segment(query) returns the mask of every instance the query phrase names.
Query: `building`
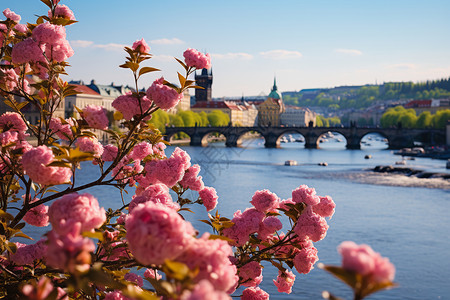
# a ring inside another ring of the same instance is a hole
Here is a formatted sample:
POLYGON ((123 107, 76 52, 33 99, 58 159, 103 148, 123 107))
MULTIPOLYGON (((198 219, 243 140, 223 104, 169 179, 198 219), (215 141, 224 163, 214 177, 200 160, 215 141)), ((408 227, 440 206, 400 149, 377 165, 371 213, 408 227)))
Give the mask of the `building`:
POLYGON ((219 110, 225 113, 229 116, 231 124, 234 126, 253 126, 257 124, 256 120, 258 115, 258 111, 254 105, 242 103, 237 103, 233 101, 201 101, 194 104, 191 108, 192 111, 198 113, 204 111, 205 113, 209 113, 215 110, 219 110))
POLYGON ((195 99, 196 103, 201 102, 211 102, 212 100, 212 88, 213 78, 212 69, 202 69, 201 74, 195 74, 195 77, 196 85, 201 87, 204 89, 195 89, 195 99))
POLYGON ((97 92, 85 85, 79 84, 75 84, 71 83, 71 85, 75 86, 75 90, 80 93, 78 94, 69 96, 65 98, 65 118, 73 117, 77 119, 80 117, 76 108, 83 110, 86 106, 90 105, 103 106, 108 110, 104 105, 104 98, 97 92))
POLYGON ((309 109, 300 107, 292 106, 285 106, 285 112, 281 114, 280 119, 281 125, 288 126, 295 126, 304 127, 309 126, 309 122, 312 122, 313 126, 316 126, 316 118, 317 114, 309 109))
POLYGON ((276 79, 274 79, 274 84, 272 89, 266 100, 258 106, 258 124, 262 126, 277 126, 281 125, 281 117, 280 119, 281 114, 285 112, 285 107, 282 98, 281 94, 278 90, 276 83, 276 79))
POLYGON ((417 115, 421 115, 420 114, 425 111, 428 111, 434 114, 439 110, 450 109, 450 99, 430 99, 426 100, 413 100, 405 104, 404 107, 407 109, 411 108, 415 110, 417 115))

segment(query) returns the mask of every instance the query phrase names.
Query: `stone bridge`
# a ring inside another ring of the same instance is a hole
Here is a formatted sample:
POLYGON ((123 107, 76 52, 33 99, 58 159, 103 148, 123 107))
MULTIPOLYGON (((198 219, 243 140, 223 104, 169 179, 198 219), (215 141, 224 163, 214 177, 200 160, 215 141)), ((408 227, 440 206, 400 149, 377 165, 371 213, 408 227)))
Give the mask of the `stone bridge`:
POLYGON ((232 147, 237 147, 242 143, 243 137, 246 133, 253 132, 259 133, 265 140, 265 147, 272 148, 279 147, 282 135, 297 133, 302 135, 305 140, 305 148, 318 148, 319 138, 329 132, 338 133, 345 137, 347 149, 361 149, 361 139, 368 134, 376 133, 387 139, 389 149, 399 149, 407 147, 413 147, 415 141, 419 141, 427 145, 445 144, 446 134, 446 129, 420 129, 392 128, 368 128, 352 126, 348 127, 267 127, 262 126, 248 127, 239 127, 228 126, 224 127, 166 127, 166 140, 170 141, 175 134, 183 132, 187 134, 191 139, 190 146, 207 146, 207 136, 212 133, 218 133, 224 135, 226 139, 225 146, 232 147))

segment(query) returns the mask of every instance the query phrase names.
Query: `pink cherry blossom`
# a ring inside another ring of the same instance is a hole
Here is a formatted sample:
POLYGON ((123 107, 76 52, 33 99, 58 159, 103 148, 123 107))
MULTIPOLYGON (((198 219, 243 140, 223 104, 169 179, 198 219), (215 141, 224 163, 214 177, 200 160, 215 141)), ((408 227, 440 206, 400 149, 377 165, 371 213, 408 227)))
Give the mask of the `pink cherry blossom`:
POLYGON ((273 193, 268 190, 263 190, 259 191, 256 191, 254 195, 252 197, 252 201, 250 201, 257 210, 265 213, 271 211, 275 210, 278 208, 279 204, 279 199, 277 195, 273 193))
POLYGON ((197 283, 192 291, 185 291, 181 296, 180 300, 212 300, 210 299, 219 300, 231 300, 232 298, 226 293, 222 291, 215 290, 214 285, 207 280, 201 280, 198 284, 197 283))
POLYGON ((12 91, 16 89, 18 85, 18 80, 19 78, 17 74, 14 69, 1 69, 0 72, 0 84, 1 84, 5 85, 7 91, 12 91))
POLYGON ((34 207, 27 212, 23 218, 24 221, 33 226, 41 227, 45 227, 49 224, 49 220, 48 211, 49 207, 43 204, 41 204, 35 207, 34 207))
POLYGON ((140 276, 134 273, 131 273, 131 272, 124 275, 124 279, 128 281, 136 284, 137 286, 142 287, 143 285, 143 278, 140 276))
POLYGON ((300 239, 304 239, 308 238, 315 242, 323 239, 326 235, 327 231, 329 227, 324 218, 317 214, 313 212, 311 207, 307 207, 303 212, 298 219, 297 223, 294 228, 294 232, 297 234, 300 239))
POLYGON ((97 199, 93 196, 87 193, 82 194, 74 193, 67 194, 53 202, 48 211, 49 219, 54 231, 60 234, 64 234, 71 230, 71 229, 76 223, 80 224, 80 231, 90 231, 101 226, 106 221, 106 214, 104 208, 100 208, 97 199))
POLYGON ((51 44, 46 44, 45 47, 45 52, 47 59, 51 61, 62 62, 74 55, 74 52, 70 44, 67 40, 61 40, 57 43, 51 44))
POLYGON ((195 49, 188 48, 183 54, 185 61, 186 65, 190 67, 194 67, 198 69, 209 69, 211 66, 210 55, 208 54, 204 54, 200 52, 195 49))
POLYGON ((320 202, 320 198, 316 194, 316 192, 314 188, 310 188, 306 185, 302 185, 296 189, 292 191, 292 200, 296 203, 302 203, 302 202, 308 205, 315 205, 319 203, 320 202))
POLYGON ((172 88, 168 86, 163 84, 165 79, 162 77, 159 79, 155 80, 151 86, 147 90, 147 97, 153 101, 157 106, 164 110, 168 110, 176 106, 181 99, 182 99, 183 95, 178 93, 177 91, 172 88))
POLYGON ((335 209, 336 205, 330 196, 327 196, 323 197, 319 197, 321 201, 317 204, 313 206, 313 211, 317 214, 323 217, 332 217, 335 211, 335 209))
POLYGON ((278 290, 279 291, 277 292, 290 294, 292 291, 292 287, 295 281, 295 277, 297 277, 290 271, 287 270, 283 272, 279 271, 278 275, 277 280, 273 280, 274 284, 277 286, 278 290))
POLYGON ((305 247, 298 251, 294 258, 293 262, 296 269, 299 273, 306 274, 310 272, 313 268, 314 264, 318 261, 317 250, 314 246, 311 245, 310 247, 305 247))
POLYGON ((61 235, 53 230, 48 233, 48 245, 45 259, 49 266, 73 273, 77 271, 86 271, 90 267, 89 265, 91 261, 91 254, 95 249, 95 244, 91 239, 82 237, 79 233, 80 229, 79 223, 72 227, 70 232, 61 235))
POLYGON ((59 25, 55 25, 47 22, 38 25, 33 31, 32 37, 36 41, 40 43, 46 43, 51 45, 60 44, 62 40, 66 40, 66 31, 64 27, 59 25))
POLYGON ((135 161, 139 160, 140 161, 142 160, 149 155, 152 155, 153 153, 152 145, 146 142, 140 142, 134 146, 132 150, 129 154, 129 158, 135 160, 135 161))
POLYGON ((22 33, 26 33, 28 30, 28 26, 25 24, 16 24, 14 27, 15 30, 22 33))
POLYGON ((125 226, 127 231, 127 238, 130 249, 137 261, 145 265, 156 264, 162 264, 165 259, 175 259, 180 255, 193 240, 194 230, 191 224, 183 220, 179 214, 172 209, 158 204, 149 202, 138 205, 127 218, 125 226))
POLYGON ((270 217, 266 217, 260 225, 258 232, 258 238, 264 241, 265 241, 271 237, 272 237, 275 232, 282 229, 282 224, 280 220, 275 216, 268 216, 270 217))
POLYGON ((7 132, 0 133, 0 145, 2 146, 6 146, 10 144, 15 143, 19 141, 18 136, 18 132, 12 131, 5 131, 7 132))
POLYGON ((70 178, 72 174, 71 168, 61 167, 46 166, 54 161, 54 156, 52 150, 46 146, 42 145, 32 149, 24 153, 22 157, 22 164, 26 174, 35 182, 39 184, 46 185, 53 185, 66 183, 70 182, 70 178))
POLYGON ((246 264, 240 268, 239 269, 239 274, 241 285, 248 287, 255 287, 259 285, 262 281, 263 279, 262 271, 262 267, 258 262, 254 261, 251 262, 246 264))
POLYGON ((93 105, 87 105, 83 110, 83 117, 86 121, 90 127, 97 129, 104 130, 108 129, 109 120, 108 119, 106 113, 106 109, 101 106, 93 105))
POLYGON ((114 161, 117 156, 118 152, 118 150, 117 146, 109 144, 103 147, 104 151, 102 155, 102 160, 105 161, 114 161))
POLYGON ((199 191, 200 198, 201 198, 205 207, 207 211, 211 211, 212 210, 216 207, 218 198, 216 191, 213 187, 205 187, 205 188, 199 191))
POLYGON ((47 247, 44 240, 41 240, 34 244, 27 245, 20 243, 16 243, 17 249, 15 253, 11 255, 10 260, 14 263, 18 265, 31 265, 34 261, 38 259, 42 259, 46 251, 47 247))
POLYGON ((73 135, 71 127, 74 126, 74 121, 70 118, 65 120, 65 124, 62 123, 61 119, 57 118, 52 118, 49 123, 49 129, 54 133, 61 139, 64 140, 68 140, 68 138, 73 138, 73 135))
POLYGON ((226 241, 217 239, 215 240, 209 239, 209 234, 205 233, 201 238, 193 240, 176 260, 187 264, 191 270, 198 268, 198 273, 194 280, 197 283, 204 279, 205 279, 212 283, 216 290, 227 292, 231 289, 235 288, 238 281, 237 270, 235 265, 231 263, 229 257, 233 255, 231 248, 226 241))
POLYGON ((27 297, 26 299, 35 300, 42 300, 47 299, 47 298, 51 293, 53 291, 54 287, 50 279, 44 276, 42 276, 38 281, 36 286, 30 285, 32 284, 27 284, 23 286, 21 291, 23 295, 27 297))
POLYGON ((65 5, 57 5, 54 12, 54 15, 52 15, 52 11, 50 9, 48 12, 48 17, 51 18, 53 16, 75 21, 76 20, 73 12, 70 8, 65 5))
POLYGON ((395 276, 395 266, 386 258, 381 257, 381 255, 373 250, 370 246, 364 244, 358 245, 350 241, 346 241, 339 244, 338 251, 342 256, 342 267, 347 270, 356 272, 367 277, 376 282, 383 282, 392 281, 395 276))
POLYGON ((76 142, 76 146, 80 148, 81 151, 85 152, 89 152, 93 154, 95 158, 100 158, 103 153, 103 146, 98 142, 97 138, 93 137, 80 137, 82 138, 78 138, 76 142))
POLYGON ((123 295, 121 291, 112 291, 114 292, 109 292, 105 294, 105 300, 134 300, 130 298, 123 295))
POLYGON ((142 192, 138 195, 134 197, 130 203, 128 208, 130 213, 132 213, 133 209, 141 203, 152 202, 157 204, 161 204, 172 209, 176 211, 180 209, 179 204, 173 201, 169 191, 168 187, 162 184, 156 184, 149 186, 142 192))
POLYGON ((112 102, 112 106, 117 110, 122 113, 125 120, 131 120, 135 115, 140 115, 148 110, 152 104, 151 100, 145 96, 139 99, 130 92, 128 94, 122 95, 117 98, 112 102))
POLYGON ((152 160, 146 163, 145 167, 146 175, 143 181, 147 184, 163 183, 169 187, 173 186, 181 180, 182 180, 186 170, 190 167, 190 156, 183 150, 177 147, 172 154, 170 158, 161 160, 152 160))
POLYGON ((202 178, 202 176, 197 176, 200 171, 200 167, 198 164, 194 164, 186 170, 184 175, 181 181, 180 180, 180 185, 184 188, 188 188, 195 191, 199 191, 203 189, 204 188, 204 184, 202 178))
POLYGON ((235 224, 229 228, 225 228, 223 231, 223 235, 234 240, 236 246, 241 246, 245 244, 249 239, 249 235, 258 231, 262 222, 265 217, 265 214, 259 211, 254 208, 248 208, 242 213, 239 211, 236 212, 233 219, 231 221, 235 224))
POLYGON ((162 275, 159 274, 156 269, 146 269, 144 273, 144 277, 158 280, 162 279, 162 275))
POLYGON ((21 16, 12 11, 8 8, 3 11, 3 14, 6 18, 11 20, 17 23, 19 23, 21 19, 21 16))
POLYGON ((134 50, 136 50, 140 52, 141 53, 146 54, 150 52, 150 48, 143 38, 140 40, 138 40, 133 43, 132 48, 134 50))
POLYGON ((28 38, 14 45, 12 49, 11 58, 13 64, 20 64, 29 63, 44 62, 46 61, 44 56, 43 51, 39 44, 31 38, 28 38))
POLYGON ((244 290, 242 295, 241 300, 268 300, 269 298, 269 294, 263 290, 258 287, 249 287, 244 290))

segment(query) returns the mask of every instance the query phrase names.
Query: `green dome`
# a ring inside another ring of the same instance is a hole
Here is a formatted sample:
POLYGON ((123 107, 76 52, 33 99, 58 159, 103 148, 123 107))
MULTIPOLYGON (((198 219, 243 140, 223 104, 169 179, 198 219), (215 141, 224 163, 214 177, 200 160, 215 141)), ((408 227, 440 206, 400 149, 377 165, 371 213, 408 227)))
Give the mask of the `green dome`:
POLYGON ((281 93, 278 92, 276 82, 276 78, 274 78, 274 85, 268 97, 274 99, 282 99, 281 93))

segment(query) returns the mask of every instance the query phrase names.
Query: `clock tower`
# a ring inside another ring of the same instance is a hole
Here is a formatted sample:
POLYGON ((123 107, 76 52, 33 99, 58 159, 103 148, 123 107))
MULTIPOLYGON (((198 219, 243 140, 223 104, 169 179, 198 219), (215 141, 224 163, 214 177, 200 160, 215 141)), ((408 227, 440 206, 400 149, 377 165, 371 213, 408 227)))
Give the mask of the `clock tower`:
POLYGON ((212 69, 202 69, 201 73, 199 76, 196 72, 195 77, 196 85, 201 87, 204 89, 195 89, 195 95, 196 103, 201 102, 208 102, 212 101, 212 84, 213 80, 212 69))

